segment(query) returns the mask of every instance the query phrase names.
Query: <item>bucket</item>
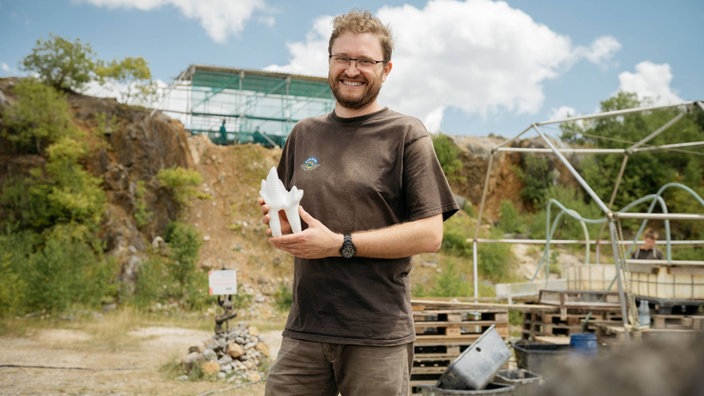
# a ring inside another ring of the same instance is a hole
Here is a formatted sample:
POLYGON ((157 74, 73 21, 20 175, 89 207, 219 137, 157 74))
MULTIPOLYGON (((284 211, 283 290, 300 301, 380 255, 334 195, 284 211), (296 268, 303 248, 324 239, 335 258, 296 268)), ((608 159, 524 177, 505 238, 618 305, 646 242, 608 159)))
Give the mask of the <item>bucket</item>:
POLYGON ((450 365, 441 376, 437 383, 438 387, 442 389, 456 389, 461 390, 470 389, 482 389, 490 382, 497 372, 510 358, 510 351, 504 340, 495 329, 495 325, 491 325, 483 334, 454 361, 450 365))
POLYGON ((549 344, 530 342, 522 340, 512 344, 515 355, 518 368, 521 368, 540 375, 547 381, 553 370, 567 360, 571 352, 570 346, 566 344, 549 344))
POLYGON ((446 389, 440 388, 434 385, 419 385, 423 396, 445 396, 468 395, 489 395, 496 396, 503 395, 510 396, 514 394, 515 386, 506 384, 490 383, 483 389, 477 390, 466 390, 446 389))
POLYGON ((496 383, 512 385, 515 386, 514 396, 535 396, 539 395, 540 387, 543 382, 542 376, 524 369, 503 369, 498 371, 494 379, 496 383))
POLYGON ((590 333, 578 333, 570 335, 570 347, 572 351, 585 356, 595 356, 597 353, 597 347, 598 349, 596 334, 590 333))

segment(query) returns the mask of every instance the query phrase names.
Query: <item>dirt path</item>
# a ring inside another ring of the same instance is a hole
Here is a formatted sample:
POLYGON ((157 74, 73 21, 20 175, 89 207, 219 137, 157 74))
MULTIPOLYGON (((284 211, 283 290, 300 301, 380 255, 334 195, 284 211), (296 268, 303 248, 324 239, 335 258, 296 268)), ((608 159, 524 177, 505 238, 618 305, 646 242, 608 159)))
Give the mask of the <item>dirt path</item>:
MULTIPOLYGON (((0 337, 0 395, 204 395, 223 395, 252 396, 263 395, 264 382, 237 387, 224 382, 206 381, 177 381, 161 370, 165 365, 184 356, 190 346, 212 336, 209 332, 167 327, 147 327, 135 330, 126 335, 131 340, 120 347, 112 348, 96 342, 89 334, 75 330, 54 329, 37 331, 26 337, 0 337)), ((280 343, 280 331, 270 331, 262 334, 274 358, 280 343)))

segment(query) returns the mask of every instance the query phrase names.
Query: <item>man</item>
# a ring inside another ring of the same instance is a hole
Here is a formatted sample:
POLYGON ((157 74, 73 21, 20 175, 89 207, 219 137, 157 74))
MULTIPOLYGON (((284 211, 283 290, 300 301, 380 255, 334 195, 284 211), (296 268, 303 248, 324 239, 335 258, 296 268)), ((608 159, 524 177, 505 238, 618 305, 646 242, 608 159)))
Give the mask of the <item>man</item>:
MULTIPOLYGON (((300 121, 293 129, 285 145, 277 170, 287 190, 294 186, 305 191, 298 213, 306 226, 302 232, 291 234, 290 227, 281 213, 284 236, 269 239, 272 245, 294 256, 293 300, 277 359, 269 371, 265 395, 403 395, 408 394, 415 336, 410 300, 409 279, 412 255, 437 251, 441 246, 444 219, 449 218, 458 208, 432 147, 432 141, 421 122, 381 106, 377 101, 378 92, 391 70, 392 41, 389 29, 367 11, 353 11, 335 18, 329 44, 329 83, 336 100, 334 111, 329 114, 300 121)), ((268 206, 260 199, 264 223, 269 224, 268 206)))
POLYGON ((648 228, 644 234, 644 243, 641 245, 632 253, 631 258, 635 259, 639 259, 662 260, 664 257, 663 252, 656 247, 655 245, 659 235, 654 229, 648 228))

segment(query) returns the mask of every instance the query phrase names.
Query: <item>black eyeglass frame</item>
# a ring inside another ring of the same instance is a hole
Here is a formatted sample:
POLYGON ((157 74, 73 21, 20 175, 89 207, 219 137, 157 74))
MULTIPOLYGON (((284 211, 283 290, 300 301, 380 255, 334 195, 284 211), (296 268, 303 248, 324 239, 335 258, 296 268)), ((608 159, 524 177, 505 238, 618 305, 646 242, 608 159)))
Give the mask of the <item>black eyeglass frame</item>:
MULTIPOLYGON (((366 58, 354 58, 346 56, 338 55, 334 55, 330 54, 329 57, 329 61, 335 58, 339 61, 346 60, 347 62, 347 66, 348 68, 353 60, 355 63, 355 67, 359 67, 359 60, 366 62, 370 62, 373 63, 367 67, 373 67, 380 63, 387 63, 387 60, 377 60, 366 58)), ((363 69, 366 66, 362 66, 363 69)))

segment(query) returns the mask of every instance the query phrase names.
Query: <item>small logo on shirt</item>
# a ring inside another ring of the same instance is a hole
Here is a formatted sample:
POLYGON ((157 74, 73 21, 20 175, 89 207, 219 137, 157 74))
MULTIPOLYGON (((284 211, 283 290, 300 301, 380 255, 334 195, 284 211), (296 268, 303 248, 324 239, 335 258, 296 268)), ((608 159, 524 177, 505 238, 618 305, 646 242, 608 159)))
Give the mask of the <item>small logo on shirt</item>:
POLYGON ((301 168, 305 171, 309 171, 314 169, 320 166, 319 162, 317 157, 310 157, 304 161, 302 165, 301 163, 301 168))

